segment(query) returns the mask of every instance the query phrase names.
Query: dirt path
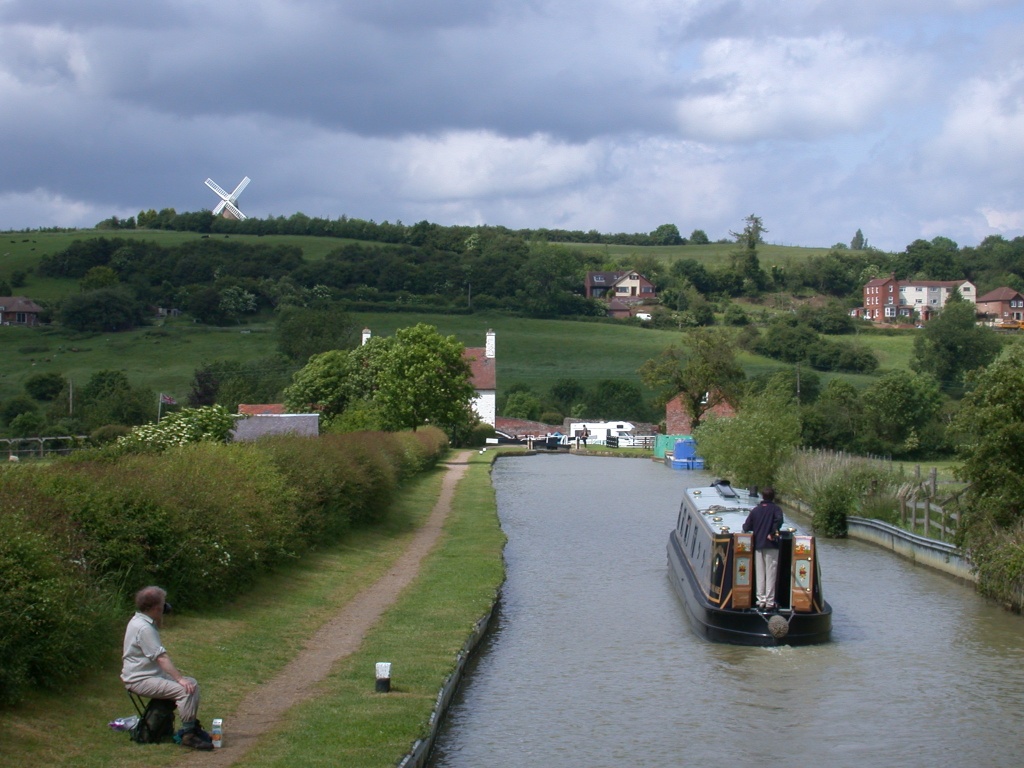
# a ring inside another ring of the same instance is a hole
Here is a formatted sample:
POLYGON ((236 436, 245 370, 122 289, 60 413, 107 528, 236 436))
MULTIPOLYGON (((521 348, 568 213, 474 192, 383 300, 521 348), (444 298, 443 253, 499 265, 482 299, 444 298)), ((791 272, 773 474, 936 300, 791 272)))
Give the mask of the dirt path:
POLYGON ((361 592, 311 637, 302 651, 273 679, 257 688, 244 698, 227 722, 226 747, 212 752, 187 752, 180 764, 227 767, 240 761, 264 733, 273 728, 286 711, 296 704, 311 698, 316 684, 325 679, 334 664, 357 650, 370 629, 416 577, 423 559, 437 543, 458 482, 466 471, 470 452, 460 452, 446 464, 447 470, 438 499, 425 524, 414 535, 409 547, 379 580, 361 592))

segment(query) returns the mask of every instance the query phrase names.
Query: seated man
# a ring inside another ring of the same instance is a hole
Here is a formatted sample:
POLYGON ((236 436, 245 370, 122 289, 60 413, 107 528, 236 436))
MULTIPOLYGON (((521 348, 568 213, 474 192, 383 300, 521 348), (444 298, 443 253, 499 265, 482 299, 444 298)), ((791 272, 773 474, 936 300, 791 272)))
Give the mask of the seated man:
POLYGON ((205 750, 213 748, 211 740, 199 726, 196 718, 200 699, 199 685, 194 678, 183 676, 172 662, 160 639, 159 629, 162 624, 167 593, 159 587, 151 586, 140 590, 135 597, 137 611, 127 626, 123 647, 123 665, 121 678, 128 690, 143 697, 174 700, 182 721, 181 744, 191 748, 205 750))

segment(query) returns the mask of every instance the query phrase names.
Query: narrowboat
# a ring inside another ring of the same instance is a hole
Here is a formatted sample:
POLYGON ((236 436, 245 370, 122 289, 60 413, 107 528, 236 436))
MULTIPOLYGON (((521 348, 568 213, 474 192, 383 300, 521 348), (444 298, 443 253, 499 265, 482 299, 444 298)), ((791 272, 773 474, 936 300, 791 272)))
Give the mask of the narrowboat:
POLYGON ((764 610, 756 607, 753 543, 753 535, 741 529, 749 512, 759 501, 756 489, 736 489, 726 480, 715 480, 710 486, 687 488, 684 492, 675 529, 671 532, 667 549, 669 577, 680 596, 691 624, 698 634, 710 640, 745 645, 804 645, 830 641, 832 608, 824 599, 815 539, 787 520, 782 527, 776 587, 776 610, 764 610))

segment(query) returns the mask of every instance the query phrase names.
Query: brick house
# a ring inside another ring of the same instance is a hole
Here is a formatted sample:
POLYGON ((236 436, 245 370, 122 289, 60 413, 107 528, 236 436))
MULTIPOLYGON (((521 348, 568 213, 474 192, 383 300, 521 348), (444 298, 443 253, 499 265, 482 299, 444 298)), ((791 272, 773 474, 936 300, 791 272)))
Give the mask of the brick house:
MULTIPOLYGON (((681 395, 677 395, 666 404, 665 419, 665 429, 667 435, 692 435, 692 419, 682 400, 681 395)), ((703 419, 710 415, 724 417, 731 417, 736 415, 736 409, 726 401, 722 401, 704 413, 703 419)))
POLYGON ((969 280, 941 281, 911 280, 899 281, 892 272, 888 277, 875 278, 866 283, 863 290, 863 306, 857 314, 874 322, 894 321, 900 318, 925 322, 941 310, 955 290, 965 300, 976 304, 976 287, 969 280))
POLYGON ((39 317, 43 310, 39 305, 27 298, 18 296, 0 297, 0 324, 7 325, 35 326, 40 324, 39 317))
POLYGON ((977 299, 977 308, 979 315, 983 315, 988 321, 995 322, 1014 320, 1019 321, 1024 320, 1024 295, 1010 287, 1000 287, 982 296, 977 299))

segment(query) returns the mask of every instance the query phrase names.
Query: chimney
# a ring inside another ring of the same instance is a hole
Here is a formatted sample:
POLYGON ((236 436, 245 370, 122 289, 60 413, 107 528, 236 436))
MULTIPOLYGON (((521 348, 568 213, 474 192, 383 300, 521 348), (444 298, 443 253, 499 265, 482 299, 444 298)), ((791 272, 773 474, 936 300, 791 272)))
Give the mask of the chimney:
POLYGON ((361 344, 364 345, 370 340, 371 336, 371 332, 369 328, 364 328, 362 331, 362 337, 361 344))
POLYGON ((495 333, 493 330, 489 329, 486 334, 485 354, 485 358, 494 359, 496 355, 495 338, 495 333))

